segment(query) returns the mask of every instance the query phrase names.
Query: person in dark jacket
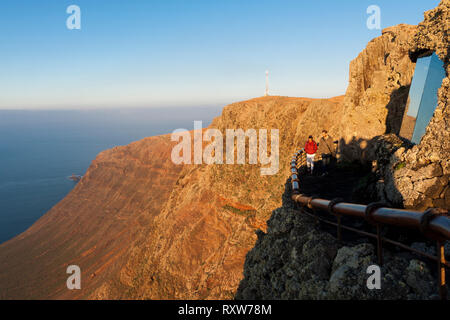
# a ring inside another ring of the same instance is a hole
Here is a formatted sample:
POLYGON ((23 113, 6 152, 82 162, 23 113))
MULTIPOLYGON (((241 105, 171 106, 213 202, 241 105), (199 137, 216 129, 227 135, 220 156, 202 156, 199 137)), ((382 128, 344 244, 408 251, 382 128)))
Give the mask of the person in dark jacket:
POLYGON ((309 173, 313 174, 314 166, 314 159, 318 148, 316 142, 314 141, 312 136, 309 136, 308 141, 306 142, 304 150, 305 150, 307 158, 307 168, 309 173))
POLYGON ((323 130, 322 132, 322 136, 319 142, 318 153, 321 154, 322 160, 323 172, 324 170, 323 175, 329 174, 328 173, 328 172, 330 164, 332 157, 335 157, 335 147, 333 139, 330 135, 329 137, 327 130, 323 130))

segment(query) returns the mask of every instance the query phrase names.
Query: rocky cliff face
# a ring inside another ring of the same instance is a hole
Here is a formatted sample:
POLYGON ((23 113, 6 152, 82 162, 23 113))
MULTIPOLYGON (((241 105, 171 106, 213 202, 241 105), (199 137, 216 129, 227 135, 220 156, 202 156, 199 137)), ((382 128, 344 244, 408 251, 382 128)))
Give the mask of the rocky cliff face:
POLYGON ((368 277, 367 268, 378 263, 373 245, 366 239, 358 239, 355 243, 339 244, 334 237, 316 224, 314 220, 298 211, 290 199, 290 184, 286 184, 286 192, 283 198, 283 205, 274 211, 268 223, 267 233, 258 232, 258 240, 253 249, 248 253, 244 269, 244 278, 236 293, 236 299, 306 299, 311 300, 322 299, 385 299, 438 299, 436 280, 430 271, 429 265, 408 254, 393 254, 385 250, 383 267, 381 269, 381 289, 369 290, 366 284, 368 277))
POLYGON ((411 42, 410 53, 412 57, 424 51, 430 50, 434 51, 444 63, 447 76, 443 81, 438 93, 438 106, 424 136, 419 144, 410 149, 400 149, 392 157, 385 176, 386 184, 386 194, 389 200, 395 203, 400 203, 409 208, 423 209, 429 207, 440 207, 450 209, 450 188, 449 184, 450 170, 450 105, 449 98, 450 80, 448 76, 450 72, 450 44, 449 40, 450 24, 450 0, 443 0, 438 7, 425 13, 425 19, 419 25, 411 42))
POLYGON ((349 85, 344 99, 342 113, 340 120, 332 131, 334 135, 341 138, 341 148, 344 158, 350 160, 359 159, 370 160, 364 157, 364 152, 372 138, 387 133, 393 133, 398 134, 415 66, 411 61, 408 55, 410 46, 409 41, 416 31, 418 27, 409 25, 399 25, 382 30, 381 36, 372 40, 367 46, 350 65, 349 85))
MULTIPOLYGON (((437 8, 425 13, 425 20, 418 27, 401 26, 385 29, 382 36, 372 41, 351 65, 351 78, 344 102, 341 122, 334 128, 335 136, 342 136, 341 147, 344 158, 372 161, 377 180, 374 187, 380 199, 390 201, 396 205, 419 209, 435 206, 449 209, 449 191, 450 115, 448 98, 450 82, 448 77, 443 80, 439 94, 439 104, 420 144, 414 146, 396 135, 399 131, 414 65, 409 58, 424 51, 434 50, 444 62, 446 70, 449 75, 449 28, 450 0, 443 0, 437 8)), ((436 299, 436 276, 425 263, 406 253, 385 251, 385 262, 381 271, 381 290, 369 290, 366 285, 368 265, 377 264, 373 246, 365 239, 359 239, 350 243, 338 244, 332 236, 299 211, 294 209, 289 197, 292 192, 288 183, 282 207, 274 211, 268 223, 267 233, 258 232, 258 241, 247 257, 244 270, 244 277, 235 296, 240 299, 436 299)), ((423 243, 412 243, 412 247, 433 254, 434 250, 423 243)), ((450 256, 450 246, 446 244, 446 257, 450 256)))
POLYGON ((77 185, 72 192, 25 232, 0 246, 0 299, 65 299, 90 298, 93 291, 109 281, 118 284, 115 280, 127 258, 134 240, 153 220, 165 203, 160 200, 168 198, 182 168, 174 165, 170 160, 170 155, 173 144, 167 136, 148 138, 130 145, 105 151, 98 155, 83 178, 77 185), (82 273, 82 290, 69 291, 66 287, 66 281, 69 276, 66 272, 67 265, 79 265, 82 273))
POLYGON ((219 129, 224 133, 225 129, 272 128, 280 128, 280 171, 274 176, 260 176, 260 165, 204 165, 188 166, 182 171, 170 197, 160 214, 141 240, 134 247, 131 257, 122 273, 122 281, 130 290, 130 298, 180 298, 195 299, 232 298, 242 276, 242 269, 246 253, 253 247, 256 239, 255 230, 265 228, 265 222, 270 215, 271 210, 279 206, 285 180, 289 170, 288 165, 291 150, 296 147, 295 142, 301 132, 297 128, 314 109, 329 110, 329 116, 323 118, 319 125, 328 125, 332 122, 333 112, 339 109, 341 99, 324 100, 278 97, 264 97, 233 104, 224 108, 222 115, 214 120, 210 127, 219 129))
POLYGON ((84 298, 95 299, 118 298, 231 298, 242 278, 242 269, 246 253, 253 247, 256 239, 254 230, 265 229, 265 222, 273 209, 280 205, 284 182, 289 171, 288 162, 291 152, 307 133, 298 129, 299 123, 307 123, 305 116, 313 114, 314 110, 327 110, 328 117, 322 117, 319 126, 327 127, 333 122, 335 114, 339 109, 342 97, 328 100, 279 97, 266 97, 233 104, 224 108, 222 116, 216 119, 210 127, 219 129, 280 128, 280 169, 276 175, 261 177, 259 165, 173 165, 170 156, 174 145, 169 136, 154 137, 101 153, 88 169, 87 173, 72 192, 26 232, 0 246, 0 298, 84 298), (66 289, 66 267, 72 264, 79 265, 82 271, 82 291, 70 291, 66 289))
MULTIPOLYGON (((317 137, 322 129, 328 129, 333 137, 341 141, 341 151, 344 159, 376 160, 380 163, 378 190, 383 196, 400 205, 419 207, 431 204, 448 206, 449 142, 448 90, 450 82, 446 77, 439 93, 439 107, 420 145, 412 148, 397 137, 410 83, 414 70, 409 54, 426 48, 436 50, 448 69, 448 16, 449 0, 444 0, 437 9, 427 13, 424 22, 418 26, 401 25, 383 30, 383 34, 369 43, 366 49, 351 63, 349 85, 345 98, 317 99, 279 97, 265 97, 232 104, 224 108, 222 115, 214 120, 209 128, 228 129, 280 129, 280 167, 277 175, 261 177, 259 165, 174 165, 170 159, 173 144, 167 136, 150 138, 101 153, 92 164, 85 176, 71 193, 25 233, 0 246, 0 298, 154 298, 158 299, 177 298, 197 299, 232 298, 241 280, 245 256, 257 241, 256 230, 266 230, 266 222, 274 208, 280 207, 292 152, 304 143, 309 133, 317 137), (81 266, 83 289, 79 291, 67 291, 65 269, 70 263, 81 266)), ((275 212, 269 223, 268 236, 259 233, 258 246, 263 245, 263 251, 253 250, 247 263, 245 286, 241 286, 239 297, 341 297, 333 283, 341 283, 373 258, 370 246, 364 245, 348 249, 338 248, 327 234, 312 232, 313 226, 303 217, 295 217, 287 206, 275 212)), ((416 288, 405 278, 398 277, 406 286, 398 293, 405 297, 428 297, 428 273, 417 261, 411 265, 399 259, 398 264, 414 270, 425 282, 416 288)), ((349 285, 347 296, 356 297, 362 292, 349 285)), ((387 264, 386 274, 397 275, 398 270, 387 264)))
POLYGON ((332 135, 341 138, 340 145, 342 157, 349 160, 375 161, 378 169, 378 198, 391 202, 393 205, 421 210, 430 207, 450 208, 449 168, 450 150, 450 121, 448 101, 450 82, 449 77, 449 40, 450 0, 442 0, 438 7, 425 13, 423 22, 417 26, 401 25, 384 29, 381 36, 371 41, 363 51, 350 65, 350 80, 343 104, 339 123, 331 129, 332 135), (444 63, 447 75, 438 93, 438 106, 421 142, 416 146, 392 137, 383 142, 383 134, 398 134, 400 129, 415 65, 414 56, 430 50, 435 52, 444 63), (387 152, 376 153, 382 149, 387 152))

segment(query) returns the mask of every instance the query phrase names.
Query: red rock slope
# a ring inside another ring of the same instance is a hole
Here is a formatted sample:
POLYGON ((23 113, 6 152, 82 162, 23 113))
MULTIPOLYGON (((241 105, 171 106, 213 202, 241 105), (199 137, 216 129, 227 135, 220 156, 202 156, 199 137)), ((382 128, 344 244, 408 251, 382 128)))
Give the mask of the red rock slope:
POLYGON ((253 246, 256 239, 254 230, 265 227, 265 222, 272 210, 279 206, 284 184, 289 170, 287 166, 290 154, 305 133, 297 128, 299 124, 308 123, 304 116, 315 110, 323 110, 324 114, 318 121, 318 126, 329 125, 340 105, 341 98, 330 100, 277 97, 264 97, 225 106, 222 116, 215 119, 211 127, 220 128, 276 128, 280 129, 280 170, 277 175, 261 178, 259 165, 196 165, 176 166, 169 160, 173 144, 168 136, 154 137, 103 152, 93 162, 85 176, 71 193, 24 233, 0 246, 0 298, 102 299, 107 298, 232 298, 241 278, 245 255, 253 246), (82 290, 69 291, 66 287, 66 267, 71 264, 80 265, 82 272, 82 290))
POLYGON ((0 298, 87 298, 92 291, 99 287, 106 281, 112 281, 126 260, 131 245, 139 233, 148 226, 159 212, 171 192, 181 167, 172 164, 170 157, 172 143, 169 136, 162 136, 144 139, 124 147, 118 147, 102 152, 92 163, 86 174, 71 193, 25 232, 0 246, 0 298), (79 265, 82 271, 82 290, 69 291, 66 287, 66 267, 71 264, 79 265))

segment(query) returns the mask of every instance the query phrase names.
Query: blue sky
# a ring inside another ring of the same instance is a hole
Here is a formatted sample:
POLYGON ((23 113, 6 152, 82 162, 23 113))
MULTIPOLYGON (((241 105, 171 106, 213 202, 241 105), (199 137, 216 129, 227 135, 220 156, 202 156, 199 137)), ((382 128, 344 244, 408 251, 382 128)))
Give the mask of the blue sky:
POLYGON ((320 1, 284 0, 41 0, 1 0, 0 5, 0 109, 79 109, 121 107, 188 106, 225 104, 263 95, 265 84, 265 69, 270 71, 270 89, 272 95, 328 97, 344 94, 348 83, 348 65, 371 39, 380 35, 381 30, 370 30, 366 27, 367 7, 374 4, 381 8, 381 28, 401 23, 416 24, 423 20, 423 12, 438 6, 439 0, 324 0, 320 1), (66 25, 66 8, 73 3, 81 8, 81 30, 67 30, 66 25))

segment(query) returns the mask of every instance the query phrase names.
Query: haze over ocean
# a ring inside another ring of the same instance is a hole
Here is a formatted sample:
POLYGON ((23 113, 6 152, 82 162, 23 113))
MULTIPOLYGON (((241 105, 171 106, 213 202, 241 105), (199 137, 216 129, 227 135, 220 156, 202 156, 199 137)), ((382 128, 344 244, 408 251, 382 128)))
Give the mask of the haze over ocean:
POLYGON ((0 244, 24 231, 63 198, 76 184, 67 178, 73 173, 83 175, 98 153, 104 150, 155 135, 167 134, 178 128, 193 129, 193 120, 202 120, 205 128, 214 117, 220 115, 222 107, 179 108, 124 109, 80 111, 70 110, 58 111, 0 110, 0 244))

